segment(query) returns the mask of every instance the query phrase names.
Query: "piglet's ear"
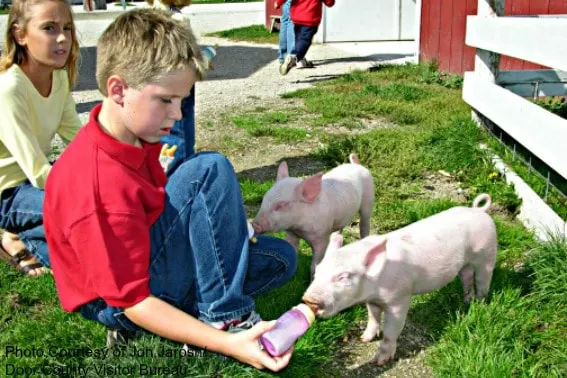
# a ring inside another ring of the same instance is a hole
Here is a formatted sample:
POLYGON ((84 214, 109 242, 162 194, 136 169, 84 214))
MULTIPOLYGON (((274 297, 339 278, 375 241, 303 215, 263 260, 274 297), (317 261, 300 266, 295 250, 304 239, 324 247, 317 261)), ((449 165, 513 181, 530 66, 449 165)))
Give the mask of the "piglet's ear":
POLYGON ((379 254, 385 252, 386 248, 386 246, 387 238, 384 237, 381 241, 370 249, 365 256, 364 265, 366 268, 367 272, 371 269, 379 254))
POLYGON ((276 181, 278 181, 284 178, 290 177, 289 176, 288 171, 288 167, 286 162, 284 161, 282 161, 279 166, 278 168, 276 181))
POLYGON ((298 189, 299 193, 298 193, 302 201, 310 204, 316 201, 321 191, 322 181, 322 172, 317 174, 309 177, 303 180, 301 184, 299 184, 298 189))
POLYGON ((342 247, 343 243, 343 237, 340 232, 333 232, 330 237, 329 245, 328 246, 327 250, 333 249, 338 249, 342 247))

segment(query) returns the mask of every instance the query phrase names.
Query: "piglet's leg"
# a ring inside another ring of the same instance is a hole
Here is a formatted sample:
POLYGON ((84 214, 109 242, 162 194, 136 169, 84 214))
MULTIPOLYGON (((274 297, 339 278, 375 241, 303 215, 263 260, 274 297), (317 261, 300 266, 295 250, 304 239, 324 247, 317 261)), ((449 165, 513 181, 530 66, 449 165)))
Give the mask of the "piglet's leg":
POLYGON ((285 239, 287 241, 292 245, 296 252, 298 251, 299 245, 299 238, 294 234, 290 232, 286 232, 285 239))
POLYGON ((410 296, 405 297, 390 305, 385 310, 385 319, 383 333, 384 337, 376 356, 376 361, 377 365, 381 366, 387 363, 395 355, 397 344, 397 340, 405 324, 405 322, 410 305, 410 296))
POLYGON ((311 245, 313 253, 311 267, 311 282, 314 276, 316 267, 322 260, 329 242, 329 236, 327 235, 326 237, 316 241, 312 242, 311 245))
POLYGON ((380 328, 380 324, 382 309, 378 306, 374 304, 367 303, 368 317, 368 321, 366 329, 363 334, 361 338, 362 342, 368 342, 372 341, 375 337, 379 335, 380 328))

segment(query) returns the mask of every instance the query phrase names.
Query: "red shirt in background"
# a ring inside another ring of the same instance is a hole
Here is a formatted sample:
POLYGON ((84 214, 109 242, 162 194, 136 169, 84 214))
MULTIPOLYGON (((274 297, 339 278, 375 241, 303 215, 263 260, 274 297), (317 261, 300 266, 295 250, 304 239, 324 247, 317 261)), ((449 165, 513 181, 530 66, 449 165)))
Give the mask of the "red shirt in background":
POLYGON ((111 306, 127 308, 149 297, 150 227, 164 210, 166 177, 158 160, 161 144, 143 144, 142 148, 122 143, 108 135, 102 130, 97 120, 102 105, 98 105, 91 112, 89 122, 80 131, 54 165, 48 177, 45 190, 44 213, 44 224, 57 291, 64 311, 77 311, 80 306, 100 297, 111 306))
MULTIPOLYGON (((331 7, 335 4, 335 0, 292 0, 290 11, 290 16, 293 22, 297 24, 315 27, 319 26, 322 18, 322 8, 323 2, 327 7, 331 7)), ((278 7, 281 7, 287 0, 277 0, 278 7)))

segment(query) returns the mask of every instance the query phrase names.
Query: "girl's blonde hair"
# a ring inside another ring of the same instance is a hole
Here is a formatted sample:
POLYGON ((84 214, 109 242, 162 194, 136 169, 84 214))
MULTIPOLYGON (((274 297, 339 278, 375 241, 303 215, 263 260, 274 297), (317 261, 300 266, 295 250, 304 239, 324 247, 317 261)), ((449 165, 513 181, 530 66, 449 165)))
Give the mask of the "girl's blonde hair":
POLYGON ((4 47, 0 60, 0 72, 4 72, 14 64, 22 65, 27 59, 26 49, 18 44, 15 37, 15 33, 20 32, 25 33, 28 24, 30 20, 30 8, 34 5, 40 4, 46 1, 58 1, 64 3, 69 9, 71 21, 72 44, 67 62, 65 66, 69 80, 70 90, 74 85, 77 79, 78 63, 80 50, 76 35, 74 20, 70 5, 66 0, 13 0, 10 10, 7 23, 4 47))

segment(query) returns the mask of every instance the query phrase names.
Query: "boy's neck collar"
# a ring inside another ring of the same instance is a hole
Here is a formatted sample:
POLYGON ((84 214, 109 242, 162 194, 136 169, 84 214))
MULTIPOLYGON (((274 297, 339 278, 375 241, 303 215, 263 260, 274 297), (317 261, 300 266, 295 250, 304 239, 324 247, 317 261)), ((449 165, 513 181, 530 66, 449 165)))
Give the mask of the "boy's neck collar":
POLYGON ((161 148, 161 143, 150 144, 142 143, 142 148, 136 147, 130 144, 126 144, 121 142, 107 133, 105 131, 98 120, 104 104, 98 104, 92 109, 89 117, 89 121, 85 127, 86 131, 93 143, 115 159, 134 169, 139 169, 148 160, 154 160, 159 165, 159 155, 161 148))

